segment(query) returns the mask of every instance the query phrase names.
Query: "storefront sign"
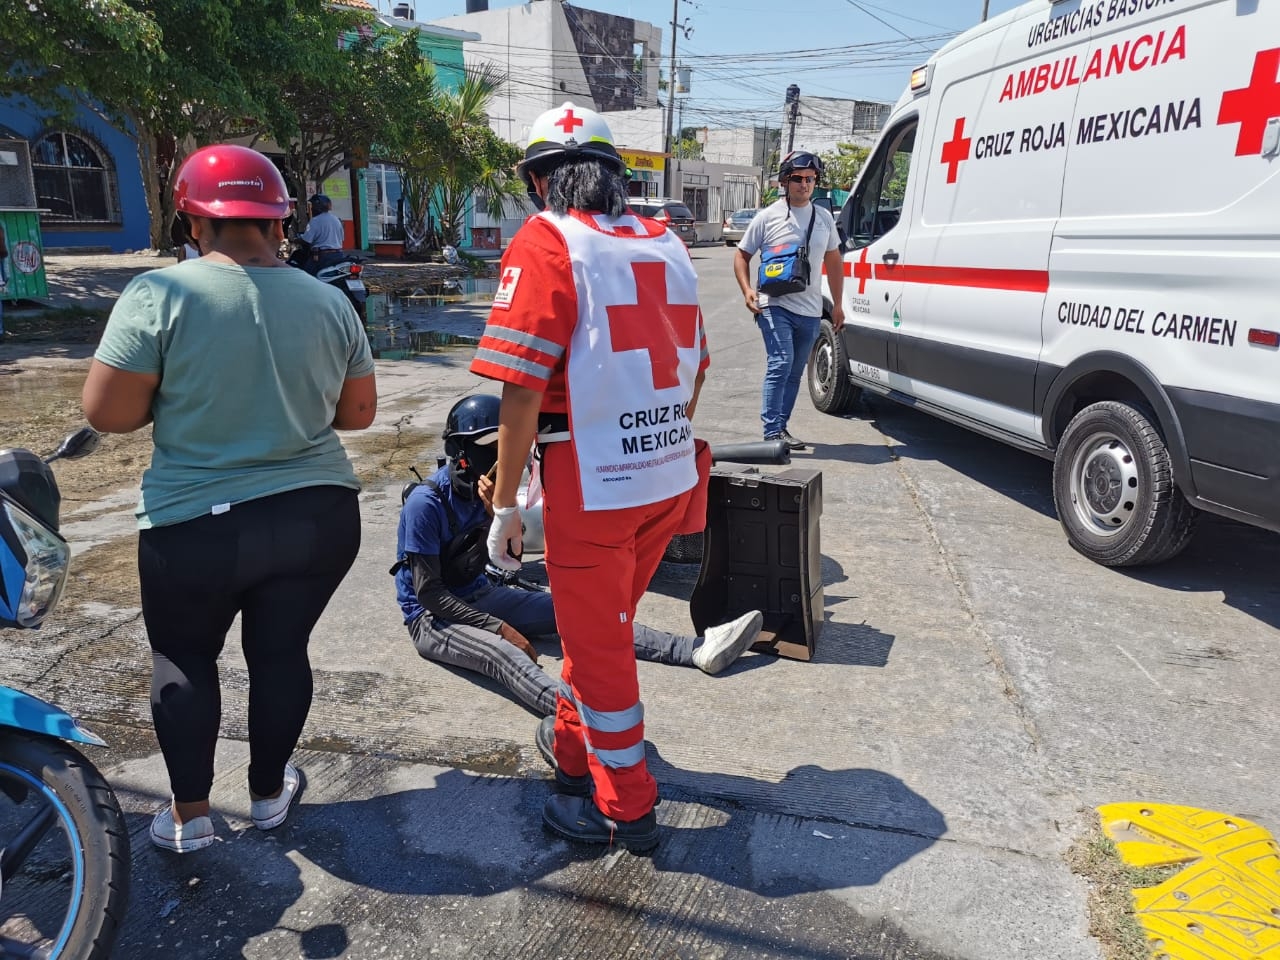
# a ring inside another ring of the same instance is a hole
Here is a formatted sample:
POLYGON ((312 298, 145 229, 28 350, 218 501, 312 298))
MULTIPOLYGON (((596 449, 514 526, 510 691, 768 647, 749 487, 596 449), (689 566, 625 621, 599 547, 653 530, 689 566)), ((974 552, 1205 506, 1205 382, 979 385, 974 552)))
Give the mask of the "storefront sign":
POLYGON ((665 167, 665 154, 633 151, 618 151, 625 164, 635 171, 663 171, 665 167))

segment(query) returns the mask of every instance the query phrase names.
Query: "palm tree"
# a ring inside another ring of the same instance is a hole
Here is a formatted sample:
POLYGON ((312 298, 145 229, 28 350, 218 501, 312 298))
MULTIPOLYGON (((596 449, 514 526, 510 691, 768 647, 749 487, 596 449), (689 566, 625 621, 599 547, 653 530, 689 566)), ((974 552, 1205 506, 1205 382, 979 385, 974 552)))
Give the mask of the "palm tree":
POLYGON ((492 64, 466 68, 462 82, 455 92, 438 91, 436 106, 446 129, 446 136, 433 144, 422 144, 431 157, 424 156, 424 169, 432 185, 431 206, 435 211, 442 241, 456 246, 461 242, 467 214, 478 197, 484 211, 498 220, 524 196, 524 188, 512 171, 521 156, 518 148, 497 136, 489 126, 487 113, 490 102, 508 78, 492 64))

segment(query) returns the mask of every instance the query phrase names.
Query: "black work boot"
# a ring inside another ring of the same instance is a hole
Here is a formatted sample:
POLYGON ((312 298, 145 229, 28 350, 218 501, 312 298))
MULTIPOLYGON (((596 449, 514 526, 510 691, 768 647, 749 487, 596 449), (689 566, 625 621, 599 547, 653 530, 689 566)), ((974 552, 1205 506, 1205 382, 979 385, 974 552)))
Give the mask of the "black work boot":
POLYGON ((657 847, 660 840, 659 827, 652 809, 638 820, 626 821, 613 820, 600 811, 591 798, 553 795, 544 804, 543 821, 548 830, 575 842, 612 845, 616 842, 632 853, 645 853, 657 847))
POLYGON ((535 734, 535 741, 538 749, 544 759, 554 770, 558 793, 578 797, 589 797, 592 790, 592 781, 590 775, 574 776, 566 774, 559 769, 553 750, 555 717, 547 716, 540 721, 535 734))

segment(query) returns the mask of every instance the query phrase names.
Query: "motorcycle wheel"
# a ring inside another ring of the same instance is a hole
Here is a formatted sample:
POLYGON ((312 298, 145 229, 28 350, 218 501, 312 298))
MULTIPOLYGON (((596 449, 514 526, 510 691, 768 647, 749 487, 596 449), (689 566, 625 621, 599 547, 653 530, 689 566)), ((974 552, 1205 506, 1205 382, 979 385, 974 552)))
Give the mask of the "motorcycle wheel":
POLYGON ((98 771, 77 750, 57 740, 32 737, 6 730, 0 733, 0 935, 0 956, 26 956, 56 960, 107 960, 125 914, 128 895, 130 854, 128 830, 114 793, 98 771))

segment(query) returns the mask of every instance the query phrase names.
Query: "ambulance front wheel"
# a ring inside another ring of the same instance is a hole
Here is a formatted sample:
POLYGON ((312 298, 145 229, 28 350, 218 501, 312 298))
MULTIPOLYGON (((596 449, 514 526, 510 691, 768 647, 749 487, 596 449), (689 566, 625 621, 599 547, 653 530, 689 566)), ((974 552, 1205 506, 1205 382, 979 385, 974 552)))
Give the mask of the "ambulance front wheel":
POLYGON ((821 322, 820 332, 808 358, 808 386, 812 404, 821 412, 837 415, 853 412, 862 391, 851 382, 849 359, 840 333, 834 330, 829 320, 824 317, 821 322))
POLYGON ((1053 477, 1054 498, 1059 518, 1072 547, 1093 561, 1106 566, 1133 566, 1159 563, 1178 555, 1191 539, 1197 513, 1176 487, 1169 453, 1149 414, 1119 401, 1101 401, 1085 408, 1070 421, 1056 452, 1053 477))

